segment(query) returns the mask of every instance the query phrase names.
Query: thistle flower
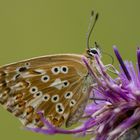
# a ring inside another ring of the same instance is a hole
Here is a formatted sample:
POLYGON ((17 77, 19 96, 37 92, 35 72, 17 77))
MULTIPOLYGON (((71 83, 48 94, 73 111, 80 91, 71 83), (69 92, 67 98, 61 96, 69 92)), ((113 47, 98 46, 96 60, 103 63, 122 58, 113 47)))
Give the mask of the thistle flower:
MULTIPOLYGON (((106 71, 106 66, 103 65, 99 57, 95 55, 95 59, 99 68, 98 72, 100 73, 101 77, 98 77, 95 72, 91 70, 85 58, 83 58, 84 63, 86 64, 89 71, 97 81, 97 86, 93 88, 90 98, 94 101, 88 104, 85 110, 84 116, 81 118, 82 124, 80 127, 71 130, 67 130, 55 127, 49 123, 46 119, 42 117, 42 121, 46 124, 46 128, 27 128, 30 130, 46 134, 78 134, 83 136, 86 135, 92 135, 92 139, 101 140, 106 140, 127 139, 131 139, 131 137, 134 139, 138 138, 138 134, 140 133, 140 129, 139 125, 140 121, 140 49, 137 50, 137 67, 136 72, 133 66, 132 62, 127 62, 129 61, 124 62, 121 57, 116 47, 114 47, 114 51, 118 60, 120 64, 120 70, 117 74, 117 78, 112 78, 106 71), (130 132, 134 133, 133 138, 130 132)), ((42 114, 39 112, 40 116, 42 114)))

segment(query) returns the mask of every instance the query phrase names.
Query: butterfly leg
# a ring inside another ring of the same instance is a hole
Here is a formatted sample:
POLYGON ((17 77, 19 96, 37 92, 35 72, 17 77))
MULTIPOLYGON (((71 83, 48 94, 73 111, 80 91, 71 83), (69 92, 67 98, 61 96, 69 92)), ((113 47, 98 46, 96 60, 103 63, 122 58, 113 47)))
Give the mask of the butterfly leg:
POLYGON ((105 65, 106 70, 107 70, 112 73, 118 75, 119 73, 115 67, 111 64, 106 64, 108 65, 105 65))

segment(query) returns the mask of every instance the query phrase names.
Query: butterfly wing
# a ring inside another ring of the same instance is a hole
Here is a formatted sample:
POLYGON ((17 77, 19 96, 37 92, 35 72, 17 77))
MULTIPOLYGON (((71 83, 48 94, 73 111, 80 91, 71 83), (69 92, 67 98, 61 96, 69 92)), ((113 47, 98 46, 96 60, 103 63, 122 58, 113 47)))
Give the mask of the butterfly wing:
POLYGON ((82 55, 67 54, 65 55, 52 55, 43 57, 35 58, 12 64, 7 65, 0 68, 0 102, 5 108, 16 116, 21 120, 24 125, 33 125, 38 127, 42 127, 44 125, 40 118, 38 111, 43 111, 44 117, 48 119, 54 126, 60 126, 66 122, 66 126, 70 126, 75 123, 76 123, 83 113, 86 104, 88 99, 89 95, 88 89, 92 82, 89 76, 88 77, 88 72, 82 60, 82 55))

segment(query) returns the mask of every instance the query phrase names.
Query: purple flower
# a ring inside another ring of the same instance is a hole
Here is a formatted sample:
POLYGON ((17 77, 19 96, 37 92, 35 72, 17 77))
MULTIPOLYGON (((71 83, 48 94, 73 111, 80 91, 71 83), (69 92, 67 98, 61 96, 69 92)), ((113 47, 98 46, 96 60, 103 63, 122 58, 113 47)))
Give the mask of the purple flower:
POLYGON ((114 51, 118 60, 120 64, 120 72, 117 73, 117 77, 116 78, 112 78, 107 72, 107 67, 103 65, 100 59, 100 57, 96 56, 95 55, 95 60, 97 64, 98 70, 98 75, 91 69, 85 57, 83 60, 89 70, 90 74, 96 79, 97 83, 96 87, 93 87, 90 98, 94 101, 93 102, 87 105, 83 117, 81 118, 82 124, 81 126, 72 130, 66 130, 59 128, 57 128, 50 124, 46 119, 42 117, 42 120, 46 126, 46 128, 27 128, 30 130, 46 134, 75 134, 84 136, 86 135, 90 135, 96 140, 115 140, 123 136, 130 130, 133 128, 138 126, 140 122, 140 49, 137 49, 137 61, 136 72, 133 66, 132 62, 127 62, 129 61, 124 62, 121 57, 116 47, 114 47, 114 51))

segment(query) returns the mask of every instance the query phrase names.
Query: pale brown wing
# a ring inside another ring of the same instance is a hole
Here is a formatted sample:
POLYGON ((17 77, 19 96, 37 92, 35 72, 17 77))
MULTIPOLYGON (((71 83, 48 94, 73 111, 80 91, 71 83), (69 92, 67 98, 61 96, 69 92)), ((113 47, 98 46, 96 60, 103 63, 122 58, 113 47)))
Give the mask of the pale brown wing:
POLYGON ((52 55, 43 57, 35 58, 12 64, 7 65, 0 68, 0 101, 7 110, 11 112, 21 120, 24 125, 34 125, 40 127, 42 127, 44 124, 41 122, 40 117, 37 113, 39 111, 43 111, 44 115, 50 122, 56 126, 61 126, 66 120, 66 125, 70 126, 75 123, 82 114, 85 107, 86 106, 81 104, 86 104, 89 95, 88 88, 91 84, 91 80, 89 80, 89 76, 87 76, 88 72, 82 60, 81 61, 82 55, 67 54, 65 55, 52 55), (75 113, 77 117, 73 117, 75 113))

